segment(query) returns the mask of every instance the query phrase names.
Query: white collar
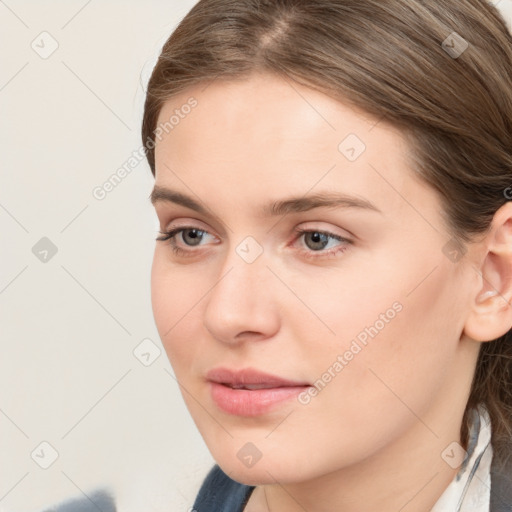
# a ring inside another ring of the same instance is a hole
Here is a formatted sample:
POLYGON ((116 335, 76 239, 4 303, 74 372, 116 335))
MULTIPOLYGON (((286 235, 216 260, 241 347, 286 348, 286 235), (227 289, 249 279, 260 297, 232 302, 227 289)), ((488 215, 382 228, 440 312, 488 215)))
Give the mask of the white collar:
POLYGON ((476 409, 471 410, 472 423, 470 429, 467 454, 457 474, 445 490, 430 512, 489 512, 490 500, 490 488, 491 484, 490 471, 493 454, 491 443, 491 431, 490 418, 486 408, 483 404, 479 404, 476 409))

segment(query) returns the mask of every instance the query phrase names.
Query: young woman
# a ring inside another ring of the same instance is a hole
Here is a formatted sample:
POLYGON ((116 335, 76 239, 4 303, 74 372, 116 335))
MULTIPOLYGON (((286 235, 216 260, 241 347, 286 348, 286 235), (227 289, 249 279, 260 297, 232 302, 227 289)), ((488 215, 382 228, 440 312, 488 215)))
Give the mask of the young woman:
POLYGON ((194 511, 296 512, 342 512, 512 511, 512 306, 512 37, 494 5, 480 0, 200 0, 165 43, 148 85, 142 136, 156 184, 151 196, 160 224, 152 270, 152 300, 156 324, 191 416, 217 463, 205 478, 194 504, 194 511))

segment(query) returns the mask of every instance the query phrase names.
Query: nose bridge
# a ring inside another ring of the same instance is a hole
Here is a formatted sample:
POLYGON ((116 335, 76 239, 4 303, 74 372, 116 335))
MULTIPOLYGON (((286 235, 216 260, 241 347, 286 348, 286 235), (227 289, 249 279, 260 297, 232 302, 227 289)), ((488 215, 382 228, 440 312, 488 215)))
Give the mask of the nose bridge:
POLYGON ((227 303, 238 303, 242 306, 249 306, 254 300, 258 300, 259 291, 258 290, 259 285, 268 280, 268 275, 269 271, 266 265, 266 259, 263 255, 264 251, 262 245, 257 242, 253 237, 246 237, 234 247, 230 248, 229 252, 219 273, 219 279, 211 292, 209 302, 216 301, 227 301, 227 303))
POLYGON ((276 308, 272 308, 273 301, 272 292, 268 285, 271 274, 266 265, 267 261, 262 246, 252 237, 247 237, 238 244, 230 249, 218 274, 218 278, 207 297, 207 302, 204 314, 204 325, 216 338, 226 341, 233 340, 239 333, 248 331, 269 334, 276 328, 276 308))

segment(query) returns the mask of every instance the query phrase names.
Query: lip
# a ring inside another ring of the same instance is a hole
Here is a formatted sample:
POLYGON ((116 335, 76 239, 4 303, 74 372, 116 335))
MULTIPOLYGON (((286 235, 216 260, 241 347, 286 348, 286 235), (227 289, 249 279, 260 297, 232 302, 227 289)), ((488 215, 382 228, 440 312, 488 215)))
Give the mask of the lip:
POLYGON ((230 414, 241 416, 256 416, 264 414, 274 409, 284 402, 295 397, 309 387, 309 383, 290 380, 251 368, 246 368, 239 370, 232 370, 225 368, 216 368, 209 371, 206 377, 210 385, 210 393, 213 400, 220 409, 230 414), (244 385, 265 385, 264 389, 233 389, 233 386, 242 386, 244 385))
POLYGON ((310 384, 303 381, 294 381, 287 379, 251 368, 245 368, 238 370, 232 370, 222 367, 211 369, 206 375, 207 380, 223 384, 234 385, 268 385, 274 387, 306 386, 310 384))

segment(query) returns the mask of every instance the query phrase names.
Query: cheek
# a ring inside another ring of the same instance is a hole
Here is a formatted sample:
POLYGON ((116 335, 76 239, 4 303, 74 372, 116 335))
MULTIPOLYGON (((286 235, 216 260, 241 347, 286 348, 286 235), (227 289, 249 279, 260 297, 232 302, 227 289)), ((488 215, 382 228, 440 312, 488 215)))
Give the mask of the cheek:
POLYGON ((296 319, 293 339, 304 340, 302 359, 311 362, 313 378, 322 378, 330 370, 337 384, 327 384, 327 388, 337 389, 338 403, 352 401, 355 408, 362 398, 364 403, 373 402, 377 408, 388 400, 399 402, 387 385, 403 398, 421 402, 429 392, 433 392, 450 370, 450 363, 455 358, 459 337, 462 330, 462 310, 456 303, 457 287, 456 277, 446 257, 421 253, 416 249, 417 254, 409 253, 409 258, 400 265, 383 259, 376 265, 363 265, 365 272, 344 272, 341 277, 326 278, 313 286, 310 280, 296 281, 296 294, 303 298, 317 318, 303 310, 301 315, 288 309, 282 316, 296 319), (358 392, 347 393, 350 388, 358 392), (320 335, 315 335, 315 328, 320 335))
POLYGON ((206 290, 201 293, 201 282, 199 273, 176 268, 168 259, 165 251, 157 248, 154 255, 151 273, 151 298, 154 320, 162 342, 172 365, 176 363, 185 363, 193 357, 197 345, 186 340, 192 336, 198 330, 202 323, 199 317, 200 308, 198 303, 206 290))
POLYGON ((454 305, 454 286, 450 281, 450 273, 439 270, 438 274, 433 274, 411 293, 415 282, 422 280, 413 278, 376 287, 371 299, 363 302, 357 301, 340 314, 337 326, 340 332, 336 345, 331 344, 317 370, 318 377, 336 360, 337 355, 348 355, 331 388, 326 388, 325 399, 333 404, 333 419, 345 416, 351 424, 349 430, 365 423, 391 418, 412 419, 404 403, 419 415, 426 410, 450 374, 456 355, 461 326, 457 324, 461 314, 454 305))
MULTIPOLYGON (((283 304, 284 309, 281 313, 281 319, 287 327, 293 329, 293 334, 290 338, 303 345, 308 351, 306 360, 315 361, 317 369, 329 366, 337 356, 353 347, 355 352, 358 347, 353 345, 354 339, 363 348, 384 338, 389 342, 393 340, 388 334, 402 312, 405 294, 405 289, 409 290, 403 279, 399 279, 389 271, 394 265, 381 259, 378 266, 375 258, 373 262, 361 261, 359 270, 354 264, 349 272, 350 262, 345 268, 330 269, 326 272, 320 272, 316 268, 314 277, 306 272, 291 278, 285 276, 293 289, 295 296, 289 294, 288 302, 283 304)), ((363 351, 358 351, 358 359, 363 351)))

